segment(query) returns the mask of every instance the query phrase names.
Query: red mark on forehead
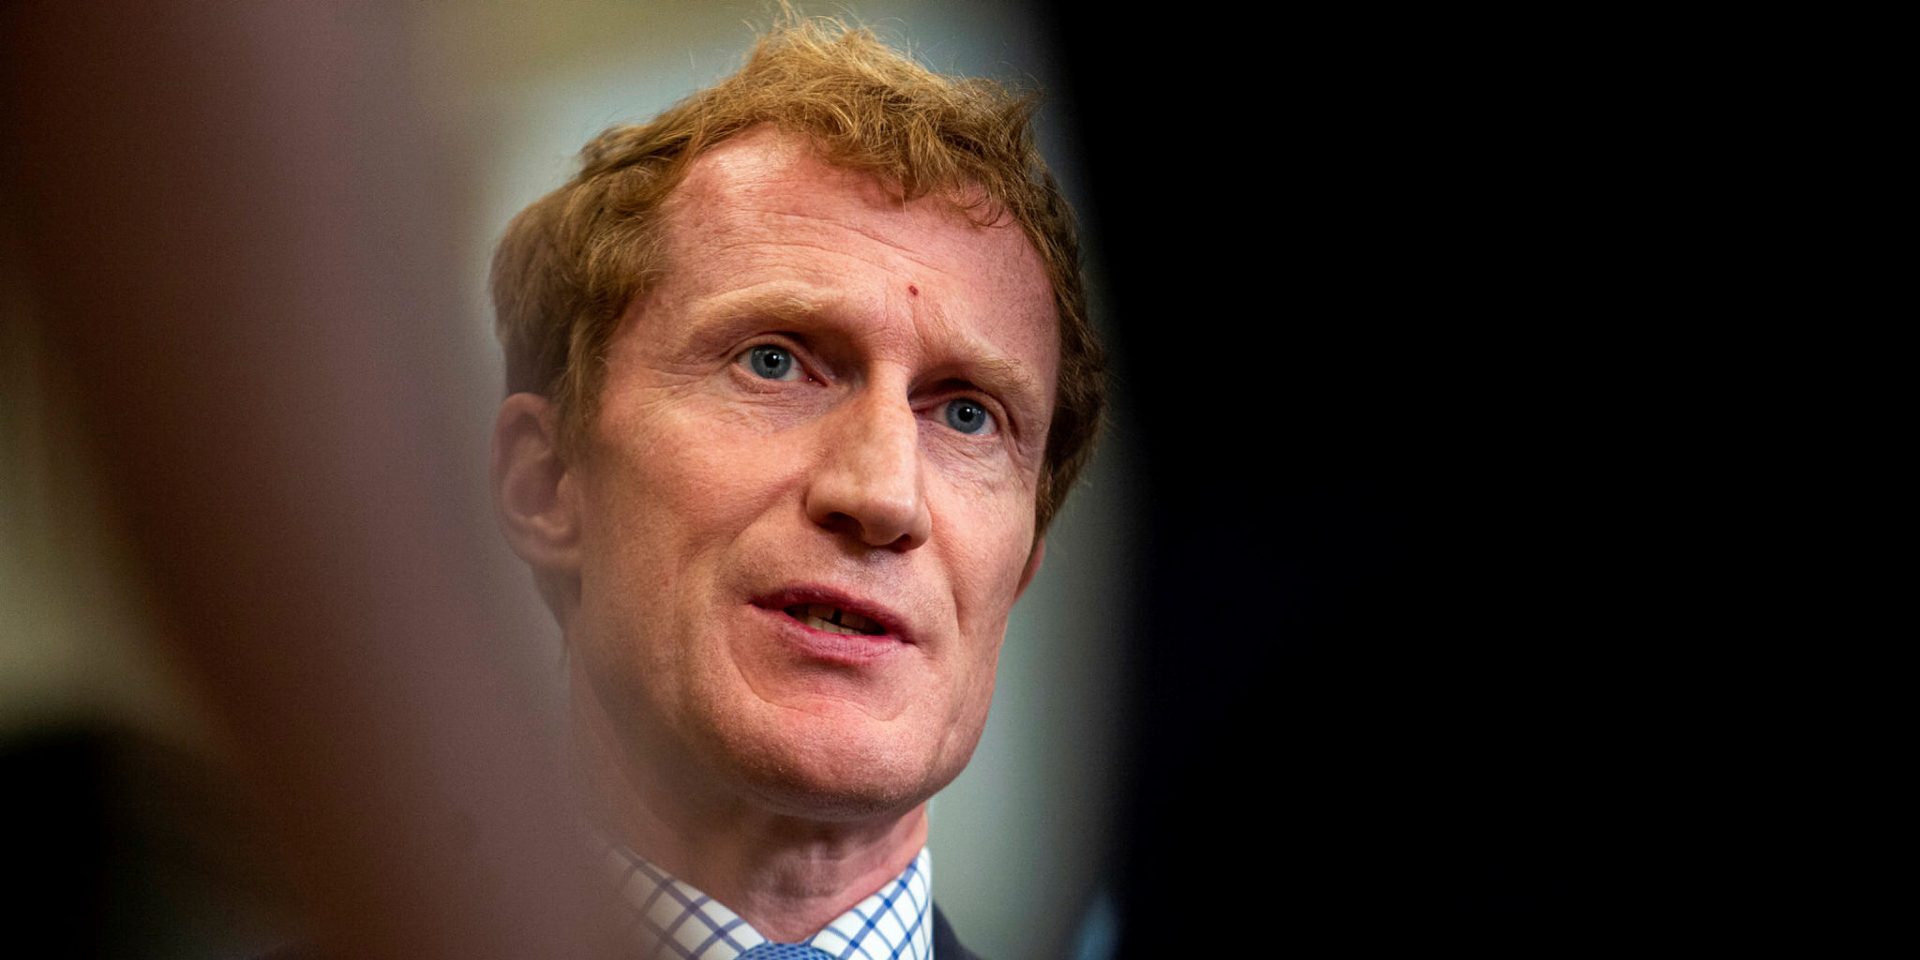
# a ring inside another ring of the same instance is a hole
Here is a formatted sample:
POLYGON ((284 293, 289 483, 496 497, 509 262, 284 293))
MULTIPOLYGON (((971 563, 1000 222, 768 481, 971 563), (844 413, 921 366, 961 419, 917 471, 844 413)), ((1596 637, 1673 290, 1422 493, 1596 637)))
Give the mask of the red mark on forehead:
POLYGON ((919 292, 917 286, 910 283, 907 288, 910 295, 917 296, 919 292))

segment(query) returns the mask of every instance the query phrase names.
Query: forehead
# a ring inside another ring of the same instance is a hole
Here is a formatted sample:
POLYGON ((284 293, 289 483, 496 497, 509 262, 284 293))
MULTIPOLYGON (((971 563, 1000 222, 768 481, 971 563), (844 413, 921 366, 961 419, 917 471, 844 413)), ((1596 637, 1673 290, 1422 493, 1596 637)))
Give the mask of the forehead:
POLYGON ((977 188, 956 195, 937 192, 909 201, 878 176, 826 163, 807 139, 764 127, 739 135, 697 158, 667 203, 667 273, 660 292, 683 302, 759 291, 878 322, 874 333, 913 334, 922 342, 959 341, 1006 356, 1045 389, 1049 406, 1058 362, 1057 313, 1045 264, 1026 234, 1009 216, 987 226, 975 221, 986 208, 966 209, 963 204, 985 199, 977 188))

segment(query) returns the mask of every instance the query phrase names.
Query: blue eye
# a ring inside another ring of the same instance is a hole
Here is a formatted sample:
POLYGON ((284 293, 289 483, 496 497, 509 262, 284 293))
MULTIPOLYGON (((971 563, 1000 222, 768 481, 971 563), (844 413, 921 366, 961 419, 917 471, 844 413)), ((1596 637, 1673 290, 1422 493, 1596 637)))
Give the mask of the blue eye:
POLYGON ((793 355, 786 349, 776 345, 761 345, 749 349, 745 355, 748 367, 757 375, 763 378, 773 380, 792 380, 798 378, 798 370, 793 355))
POLYGON ((945 414, 947 422, 953 429, 966 434, 978 434, 990 431, 992 424, 991 414, 979 403, 965 399, 955 399, 946 405, 945 414))

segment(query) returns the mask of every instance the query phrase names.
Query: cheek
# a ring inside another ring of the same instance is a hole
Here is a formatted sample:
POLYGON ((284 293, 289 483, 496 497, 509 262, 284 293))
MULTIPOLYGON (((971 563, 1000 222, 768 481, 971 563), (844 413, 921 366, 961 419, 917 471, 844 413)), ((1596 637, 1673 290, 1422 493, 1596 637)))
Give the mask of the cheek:
POLYGON ((961 626, 972 645, 969 655, 988 671, 984 681, 991 685, 991 674, 1029 552, 1033 530, 1030 499, 1024 498, 969 515, 974 534, 965 538, 949 553, 954 594, 961 626))
POLYGON ((977 482, 967 477, 948 477, 944 499, 950 506, 948 527, 952 537, 946 552, 953 557, 955 582, 965 582, 970 588, 997 595, 1005 586, 1006 599, 1010 600, 1024 567, 1033 539, 1035 516, 1035 484, 1007 476, 1004 467, 992 481, 977 482))
POLYGON ((582 482, 583 601, 610 642, 639 638, 654 658, 670 658, 672 643, 644 643, 653 622, 694 622, 726 576, 742 536, 778 508, 798 459, 785 450, 781 438, 750 422, 689 403, 680 409, 644 408, 605 418, 596 431, 596 455, 582 482), (682 607, 674 616, 660 616, 675 605, 682 607))
POLYGON ((587 528, 597 527, 612 548, 633 555, 635 560, 670 565, 722 546, 766 509, 789 457, 782 457, 776 439, 736 419, 692 411, 659 416, 627 428, 627 442, 602 445, 608 451, 596 498, 600 514, 587 516, 587 528))

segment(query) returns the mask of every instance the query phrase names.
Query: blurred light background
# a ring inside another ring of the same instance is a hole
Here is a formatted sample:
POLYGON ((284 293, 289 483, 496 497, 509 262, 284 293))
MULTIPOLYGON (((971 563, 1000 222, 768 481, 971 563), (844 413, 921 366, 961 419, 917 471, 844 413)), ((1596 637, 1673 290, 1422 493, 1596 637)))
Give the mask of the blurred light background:
MULTIPOLYGON (((969 768, 934 803, 931 829, 937 897, 971 948, 992 956, 1063 956, 1112 865, 1105 845, 1116 807, 1121 665, 1113 640, 1124 628, 1130 570, 1129 447, 1125 437, 1108 437, 1084 488, 1075 493, 1050 537, 1046 565, 1010 625, 988 728, 969 768)), ((489 338, 484 290, 490 246, 512 216, 571 174, 579 146, 608 125, 644 119, 736 68, 767 8, 759 2, 684 2, 676 3, 458 7, 424 6, 425 35, 449 59, 432 71, 434 102, 443 104, 470 140, 477 182, 470 246, 463 253, 476 337, 489 338)), ((902 2, 843 2, 808 10, 867 25, 938 72, 995 78, 1048 95, 1040 124, 1043 150, 1079 210, 1091 212, 1082 190, 1045 8, 1017 2, 902 2)))
MULTIPOLYGON (((1115 813, 1122 659, 1114 655, 1114 637, 1125 628, 1130 537, 1129 443, 1111 435, 1050 537, 1046 566, 1009 626, 990 723, 970 766, 934 803, 931 840, 938 898, 971 948, 992 956, 1064 956, 1112 866, 1106 844, 1115 813)), ((513 215, 571 175, 579 146, 609 125, 641 120, 735 69, 768 9, 764 2, 688 2, 672 3, 457 7, 423 6, 423 34, 445 59, 430 71, 431 98, 450 112, 477 163, 470 245, 463 253, 476 336, 491 342, 483 291, 492 244, 513 215)), ((1079 186, 1077 150, 1066 124, 1045 8, 1014 2, 947 3, 900 0, 811 7, 809 12, 865 24, 936 71, 995 78, 1048 96, 1039 121, 1043 150, 1079 210, 1091 211, 1079 186)), ((526 609, 539 611, 529 590, 526 609)))

